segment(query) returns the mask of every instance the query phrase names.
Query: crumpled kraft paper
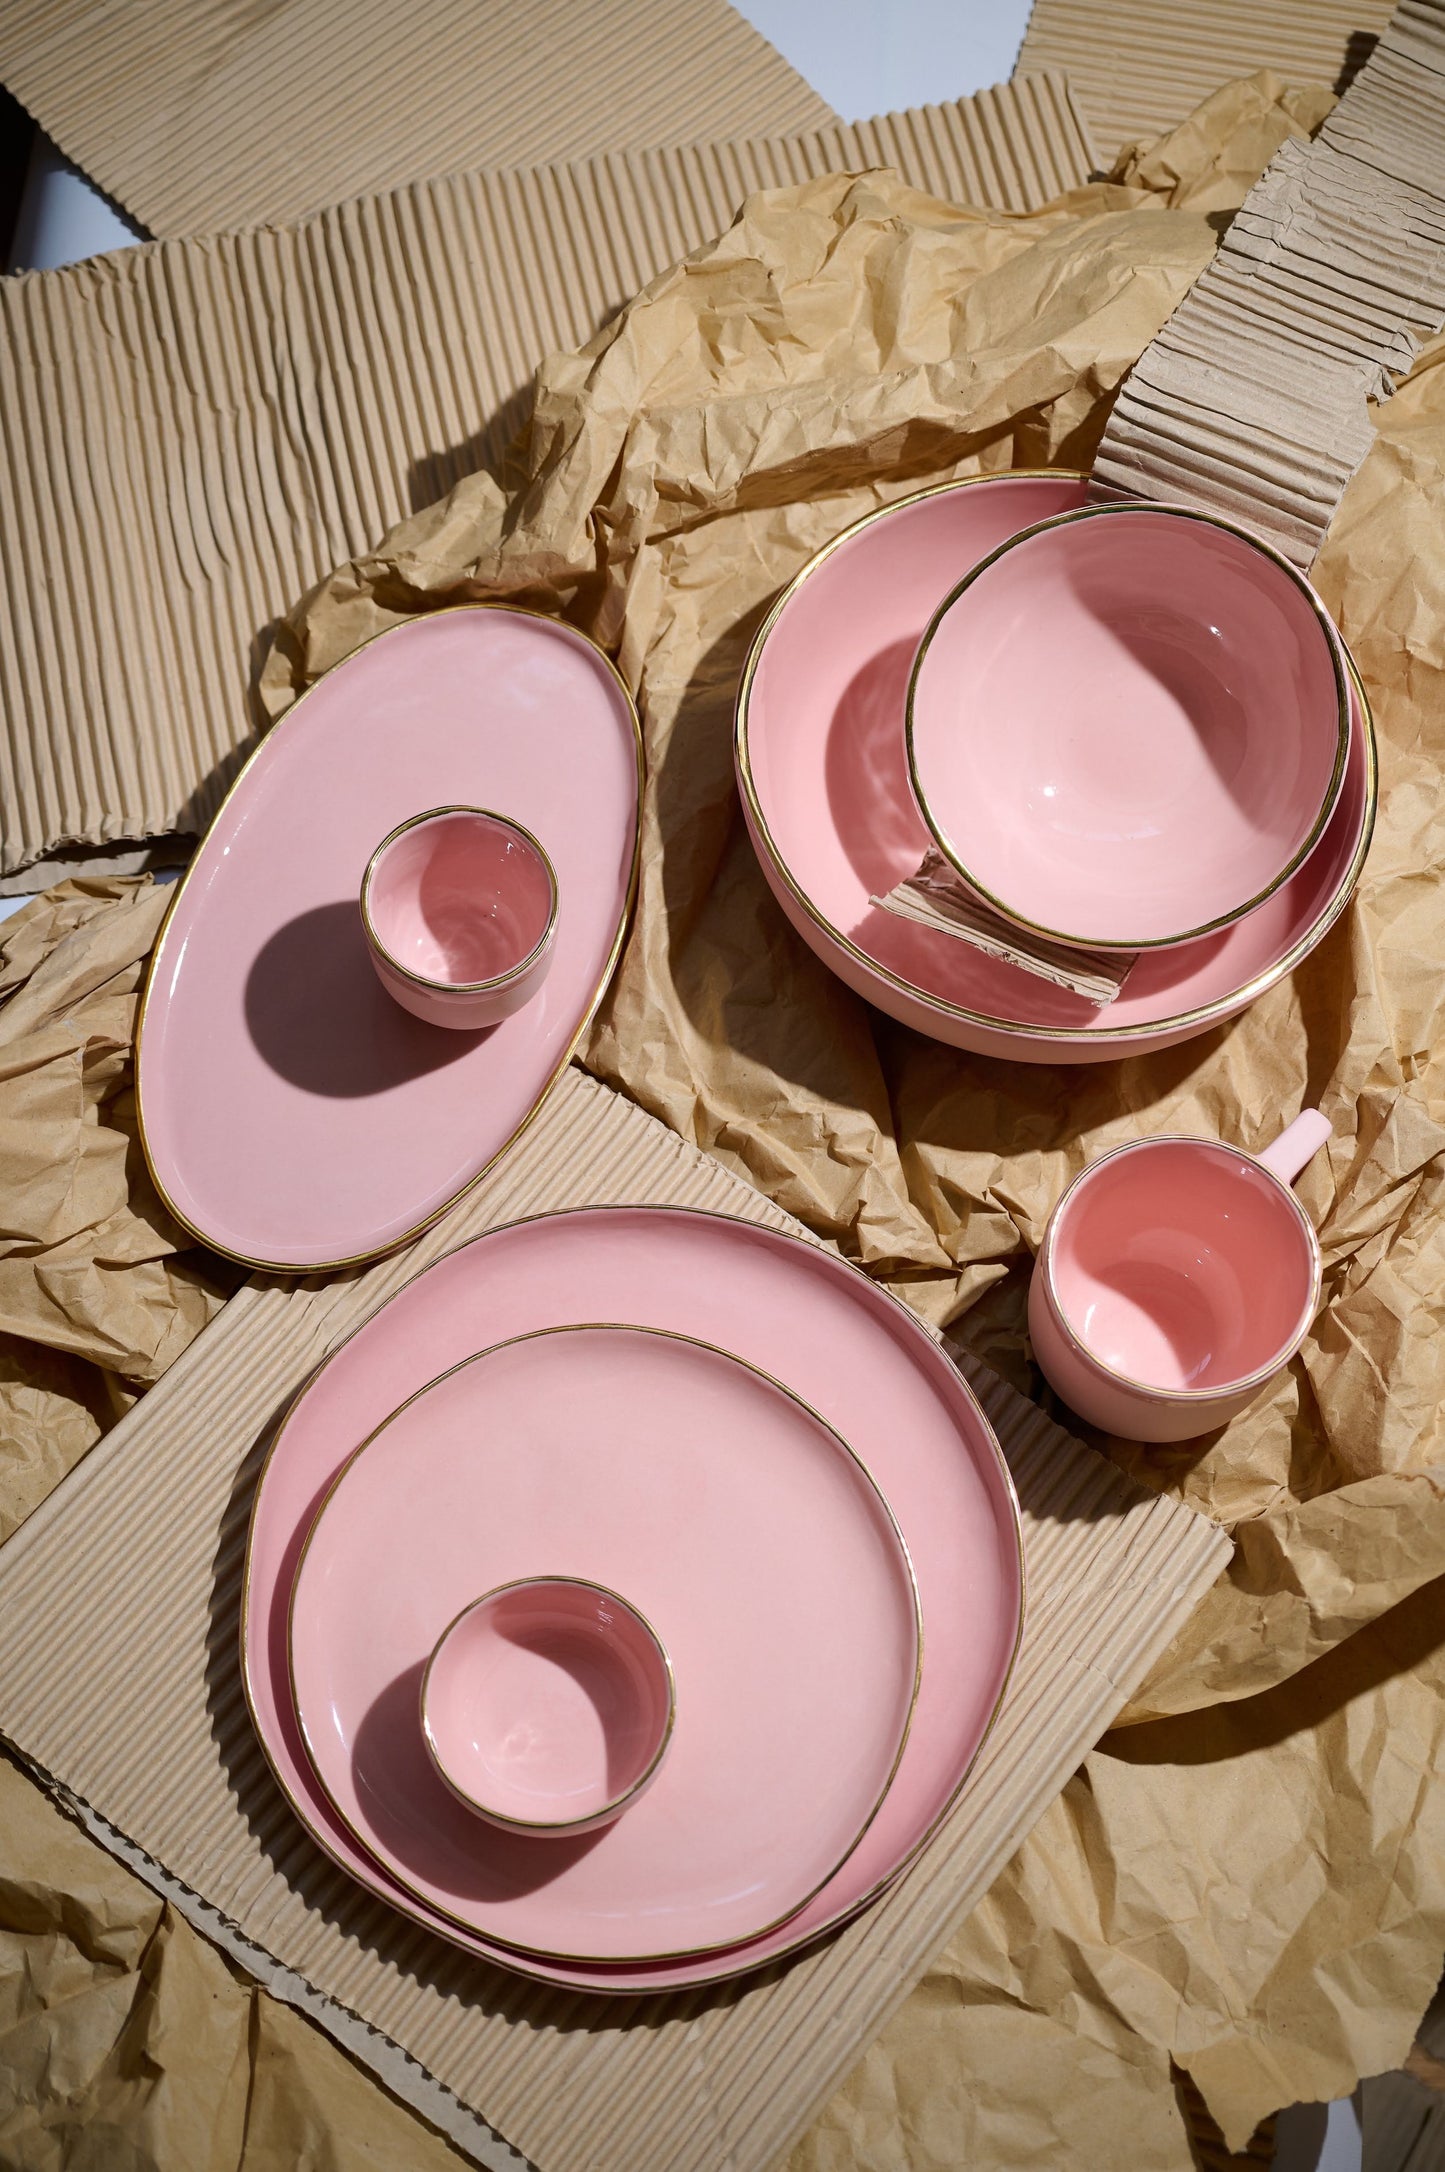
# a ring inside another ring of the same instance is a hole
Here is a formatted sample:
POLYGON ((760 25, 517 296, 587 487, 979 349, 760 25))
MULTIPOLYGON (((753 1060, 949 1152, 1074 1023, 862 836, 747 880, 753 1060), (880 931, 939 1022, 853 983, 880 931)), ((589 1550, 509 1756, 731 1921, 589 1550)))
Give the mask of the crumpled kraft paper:
POLYGON ((347 2172, 455 2172, 467 2162, 293 2010, 250 1985, 207 1940, 62 1814, 24 1773, 0 1758, 0 1832, 5 1836, 0 1881, 0 2161, 14 2172, 120 2172, 295 2172, 300 2165, 347 2172))
MULTIPOLYGON (((1022 1316, 1028 1264, 1052 1199, 1082 1161, 1117 1139, 1172 1126, 1260 1145, 1308 1098, 1323 1103, 1336 1135, 1300 1186, 1325 1245, 1328 1305, 1298 1365, 1219 1438, 1163 1453, 1104 1443, 1122 1462, 1236 1528, 1234 1567, 1108 1737, 798 2152, 802 2167, 1109 2164, 1122 2132, 1143 2164, 1191 2163, 1171 2067, 1192 2075, 1235 2145, 1275 2103, 1348 2089, 1358 2071, 1397 2062, 1437 1977, 1445 1916, 1426 1777, 1440 1756, 1441 1682, 1431 1636, 1445 1615, 1439 1296, 1445 1098, 1435 1046, 1445 928, 1439 800, 1445 565, 1437 516, 1445 445, 1445 378, 1432 351, 1379 418, 1379 442, 1341 508, 1318 574, 1360 658, 1381 730, 1383 789, 1378 839, 1356 907, 1303 971, 1231 1026, 1164 1055, 1080 1072, 982 1063, 892 1026, 842 989, 789 930, 755 866, 732 791, 729 726, 735 679, 758 613, 810 551, 863 510, 930 479, 1017 464, 1086 464, 1118 381, 1210 255, 1219 222, 1276 144, 1305 127, 1325 103, 1258 77, 1221 94, 1155 152, 1126 154, 1118 176, 1025 219, 945 207, 883 175, 828 180, 750 200, 729 234, 653 284, 581 353, 543 367, 532 428, 503 476, 476 476, 321 587, 282 632, 265 677, 272 712, 370 631, 443 601, 496 594, 557 608, 610 644, 642 700, 650 770, 638 925, 587 1056, 592 1067, 830 1235, 940 1324, 1035 1392, 1022 1316)), ((48 1316, 38 1279, 22 1331, 70 1358, 71 1315, 48 1316)))

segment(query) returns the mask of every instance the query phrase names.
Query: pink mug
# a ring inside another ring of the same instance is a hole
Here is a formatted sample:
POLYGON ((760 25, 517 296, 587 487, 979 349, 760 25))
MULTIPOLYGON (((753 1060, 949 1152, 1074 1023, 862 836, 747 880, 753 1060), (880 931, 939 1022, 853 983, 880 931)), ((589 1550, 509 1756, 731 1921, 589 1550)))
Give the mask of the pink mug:
POLYGON ((1035 1356, 1051 1386, 1081 1417, 1117 1436, 1160 1443, 1188 1439, 1221 1426, 1246 1406, 1299 1348, 1318 1306, 1322 1269, 1315 1229, 1289 1187, 1331 1132, 1324 1116, 1307 1109, 1258 1157, 1215 1141, 1172 1135, 1132 1142, 1099 1157, 1074 1180, 1052 1211, 1035 1266, 1029 1297, 1029 1328, 1035 1356))

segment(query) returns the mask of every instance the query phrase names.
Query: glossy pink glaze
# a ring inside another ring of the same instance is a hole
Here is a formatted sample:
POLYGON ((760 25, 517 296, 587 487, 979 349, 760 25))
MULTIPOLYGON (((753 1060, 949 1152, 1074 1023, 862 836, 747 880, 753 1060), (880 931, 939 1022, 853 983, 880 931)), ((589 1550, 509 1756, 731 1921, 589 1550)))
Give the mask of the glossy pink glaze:
POLYGON ((497 1826, 574 1836, 597 1829, 624 1811, 657 1776, 673 1727, 675 1696, 668 1655, 645 1620, 615 1592, 580 1580, 541 1577, 508 1584, 475 1600, 443 1631, 423 1675, 420 1706, 425 1741, 442 1779, 481 1816, 497 1826))
POLYGON ((798 933, 856 993, 904 1023, 958 1047, 1011 1060, 1087 1064, 1175 1044, 1244 1008, 1251 983, 1282 971, 1281 960, 1321 939, 1345 901, 1348 873, 1368 819, 1373 756, 1365 718, 1356 710, 1343 792, 1322 842, 1275 895, 1224 933, 1140 959, 1116 1002, 1102 1008, 868 903, 916 869, 931 841, 909 784, 902 719, 910 667, 927 620, 964 571, 1021 528, 1083 504, 1085 487, 1078 478, 1008 476, 965 482, 899 506, 848 534, 787 596, 762 638, 747 711, 747 756, 772 852, 744 790, 744 807, 765 876, 798 933), (1189 1015, 1207 1007, 1212 1013, 1202 1024, 1189 1015))
POLYGON ((834 1873, 876 1811, 897 1761, 913 1708, 920 1634, 909 1558, 881 1494, 838 1437, 774 1382, 714 1348, 630 1327, 581 1326, 501 1344, 445 1375, 387 1422, 346 1471, 319 1515, 296 1580, 291 1617, 293 1691, 316 1775, 352 1832, 415 1896, 479 1934, 540 1954, 614 1962, 734 1946, 791 1914, 834 1873), (629 1594, 666 1644, 677 1682, 678 1724, 658 1783, 587 1843, 482 1831, 429 1765, 417 1716, 422 1670, 440 1632, 476 1590, 541 1572, 581 1577, 629 1594))
POLYGON ((1171 1137, 1139 1141, 1104 1156, 1080 1174, 1053 1212, 1030 1289, 1029 1322, 1036 1357, 1055 1390, 1083 1417, 1124 1437, 1163 1441, 1190 1438, 1224 1423, 1245 1407, 1298 1348, 1310 1325, 1318 1292, 1319 1253, 1313 1230, 1283 1178, 1258 1160, 1219 1142, 1171 1137))
POLYGON ((999 910, 1062 941, 1132 949, 1193 939, 1249 910, 1314 844, 1339 792, 1347 717, 1344 672, 1322 612, 1303 579, 1248 536, 1176 507, 1097 506, 1016 538, 970 576, 927 629, 910 693, 908 726, 921 808, 942 849, 973 886, 999 910))
POLYGON ((302 1269, 384 1252, 435 1215, 484 1170, 525 1119, 566 1054, 606 975, 629 895, 637 819, 637 750, 627 697, 600 653, 569 628, 522 612, 481 607, 436 613, 391 630, 327 674, 273 729, 223 808, 195 859, 165 928, 147 993, 137 1070, 147 1154, 162 1190, 184 1221, 208 1242, 245 1260, 302 1269), (547 844, 563 900, 547 983, 524 1009, 482 1034, 439 1033, 390 1001, 373 972, 356 900, 369 855, 391 828, 420 809, 456 802, 502 807, 547 844))
MULTIPOLYGON (((817 1247, 730 1219, 662 1208, 588 1209, 502 1228, 462 1248, 414 1279, 324 1366, 289 1414, 257 1489, 250 1537, 242 1664, 254 1719, 277 1774, 315 1838, 362 1883, 477 1954, 507 1962, 503 1948, 445 1925, 354 1843, 336 1816, 308 1761, 289 1698, 285 1626, 296 1562, 320 1498, 345 1459, 400 1401, 484 1342, 609 1312, 725 1345, 793 1386, 845 1433, 888 1496, 911 1549, 926 1625, 928 1663, 898 1773, 880 1812, 840 1871, 791 1923, 727 1957, 613 1969, 527 1960, 529 1974, 606 1991, 655 1990, 738 1973, 794 1948, 857 1909, 919 1846, 958 1788, 990 1724, 1018 1636, 1022 1596, 1017 1510, 991 1431, 961 1377, 921 1325, 864 1276, 817 1247)), ((679 1711, 689 1693, 679 1672, 679 1711)))
POLYGON ((410 821, 382 842, 369 862, 361 888, 360 909, 374 967, 383 986, 410 1014, 449 1029, 474 1031, 512 1015, 538 991, 549 970, 558 900, 551 871, 539 843, 515 824, 484 809, 450 807, 410 821))

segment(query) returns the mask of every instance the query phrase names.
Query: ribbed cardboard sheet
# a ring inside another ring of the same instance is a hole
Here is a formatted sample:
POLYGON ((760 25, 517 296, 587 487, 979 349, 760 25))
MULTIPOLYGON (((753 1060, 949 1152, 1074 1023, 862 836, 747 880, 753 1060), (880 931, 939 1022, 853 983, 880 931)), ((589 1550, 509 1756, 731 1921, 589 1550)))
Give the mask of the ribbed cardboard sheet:
POLYGON ((247 688, 263 630, 316 580, 503 448, 542 356, 578 344, 655 273, 724 228, 748 191, 843 168, 895 165, 912 184, 946 197, 1017 211, 1035 207, 1085 178, 1093 157, 1062 80, 1043 76, 960 102, 800 136, 655 150, 548 167, 464 174, 344 204, 291 228, 156 245, 0 283, 0 799, 0 877, 71 843, 99 845, 204 828, 254 728, 247 688))
POLYGON ((1374 441, 1368 403, 1387 396, 1425 338, 1445 324, 1445 0, 1403 0, 1369 59, 1312 142, 1286 141, 1250 193, 1210 264, 1136 365, 1117 400, 1093 467, 1095 482, 1107 491, 1193 503, 1249 522, 1304 568, 1312 561, 1346 486, 1374 441))
POLYGON ((1023 1506, 1030 1597, 1024 1644, 1002 1714, 954 1811, 905 1879, 830 1943, 759 1980, 634 2004, 563 1995, 487 1968, 367 1897, 315 1850, 276 1792, 247 1723, 237 1664, 237 1611, 247 1512, 268 1429, 295 1387, 328 1348, 423 1264, 488 1226, 545 1209, 589 1202, 657 1201, 701 1207, 797 1231, 779 1209, 633 1106, 574 1070, 491 1179, 408 1253, 326 1286, 254 1281, 0 1552, 0 1728, 30 1763, 84 1805, 90 1827, 172 1892, 188 1889, 201 1922, 223 1920, 283 1996, 298 1977, 297 2000, 483 2161, 500 2161, 469 2106, 546 2172, 760 2172, 773 2165, 968 1911, 1218 1573, 1231 1548, 1221 1531, 1167 1498, 1147 1495, 991 1375, 971 1372, 1004 1442, 1023 1506), (400 2045, 450 2096, 397 2067, 400 2045))
POLYGON ((706 136, 779 133, 819 127, 837 118, 813 89, 726 0, 427 0, 405 6, 386 0, 144 0, 144 5, 96 6, 93 0, 7 0, 0 12, 0 78, 63 150, 153 234, 166 238, 249 224, 293 220, 344 198, 474 166, 531 163, 706 136))
POLYGON ((1123 144, 1151 138, 1176 124, 1207 96, 1232 79, 1269 67, 1290 83, 1343 87, 1390 19, 1392 0, 1035 0, 1015 70, 1016 79, 1043 68, 1066 71, 1104 159, 1111 160, 1123 144))

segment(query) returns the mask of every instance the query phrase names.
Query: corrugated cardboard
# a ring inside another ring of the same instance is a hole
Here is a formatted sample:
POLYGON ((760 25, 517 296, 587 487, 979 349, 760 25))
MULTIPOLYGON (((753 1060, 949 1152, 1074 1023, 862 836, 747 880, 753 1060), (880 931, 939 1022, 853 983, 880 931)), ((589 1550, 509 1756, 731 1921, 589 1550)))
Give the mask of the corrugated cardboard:
MULTIPOLYGON (((249 1729, 235 1661, 238 1585, 250 1493, 267 1427, 322 1352, 430 1258, 497 1221, 581 1201, 654 1200, 701 1206, 797 1230, 771 1203, 611 1092, 571 1071, 523 1141, 484 1187, 409 1253, 338 1285, 253 1282, 28 1522, 0 1555, 0 1725, 26 1758, 130 1844, 321 1997, 307 2008, 386 2073, 389 2055, 324 2002, 360 2017, 548 2172, 712 2172, 772 2166, 975 1901, 1215 1577, 1230 1548, 1224 1534, 1180 1505, 1145 1493, 980 1367, 973 1376, 1004 1441, 1023 1505, 1031 1596, 1024 1646, 1003 1713, 954 1812, 905 1880, 826 1946, 757 1982, 633 2006, 559 1995, 480 1965, 366 1896, 315 1851, 280 1799, 249 1729)), ((448 2114, 448 2132, 482 2156, 486 2139, 448 2114)))
POLYGON ((1242 519, 1305 568, 1312 562, 1345 488, 1374 442, 1370 401, 1386 398, 1445 314, 1445 0, 1404 0, 1371 57, 1312 142, 1286 141, 1244 202, 1210 265, 1143 355, 1120 394, 1095 460, 1095 482, 1121 494, 1190 502, 1242 519))
POLYGON ((1068 74, 1102 156, 1112 160, 1122 145, 1154 136, 1179 122, 1191 109, 1229 80, 1267 67, 1291 83, 1343 88, 1391 17, 1391 0, 1035 0, 1016 67, 1016 78, 1041 69, 1059 69, 1068 74))
POLYGON ((547 352, 574 346, 658 270, 721 230, 748 191, 840 168, 894 164, 915 187, 978 204, 1026 211, 1083 180, 1094 158, 1063 82, 1043 76, 966 100, 800 137, 641 152, 552 167, 467 174, 345 204, 291 228, 158 245, 0 284, 0 563, 8 605, 0 625, 0 876, 74 841, 96 845, 203 828, 257 723, 247 685, 269 626, 314 581, 501 450, 518 421, 531 372, 547 352))
POLYGON ((143 7, 96 7, 91 0, 10 0, 0 14, 0 78, 63 150, 157 237, 295 219, 344 198, 476 166, 536 163, 701 136, 760 135, 815 128, 836 118, 817 92, 724 0, 486 0, 430 0, 401 8, 392 0, 147 0, 143 7))

